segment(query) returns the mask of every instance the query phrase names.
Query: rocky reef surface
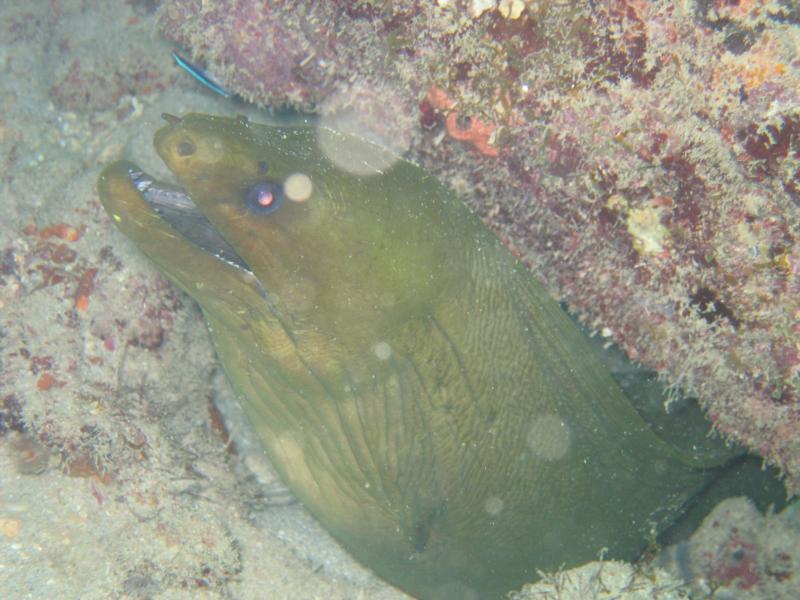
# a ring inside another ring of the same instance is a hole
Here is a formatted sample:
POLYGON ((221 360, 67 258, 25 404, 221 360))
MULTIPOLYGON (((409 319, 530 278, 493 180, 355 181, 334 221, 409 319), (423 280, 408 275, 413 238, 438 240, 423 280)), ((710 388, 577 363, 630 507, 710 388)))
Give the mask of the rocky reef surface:
MULTIPOLYGON (((98 202, 95 186, 101 168, 116 158, 129 158, 162 177, 151 143, 162 112, 246 113, 254 122, 268 119, 264 112, 211 94, 178 69, 168 56, 172 46, 155 34, 155 0, 0 3, 0 91, 0 522, 0 598, 253 598, 308 598, 397 600, 405 597, 351 560, 297 503, 287 503, 219 368, 201 316, 114 227, 98 202)), ((739 359, 714 377, 697 378, 694 388, 729 390, 718 399, 728 430, 779 441, 773 455, 791 457, 795 405, 787 398, 778 403, 747 379, 780 345, 795 343, 797 195, 797 14, 776 2, 641 3, 631 10, 647 25, 648 49, 680 57, 665 62, 648 89, 631 76, 597 80, 565 98, 563 73, 543 60, 528 68, 529 89, 541 103, 538 128, 494 117, 501 105, 480 102, 491 95, 491 79, 460 76, 464 67, 427 75, 408 71, 421 62, 386 59, 432 48, 431 28, 454 31, 453 51, 438 57, 443 64, 463 55, 459 40, 479 40, 487 28, 566 15, 567 4, 529 4, 514 18, 520 3, 420 4, 418 14, 399 1, 392 4, 400 30, 425 31, 407 41, 382 29, 381 4, 343 3, 337 50, 355 60, 362 45, 344 48, 355 34, 378 42, 346 85, 346 63, 330 62, 332 87, 323 95, 273 100, 315 109, 338 125, 364 126, 448 179, 516 247, 532 268, 593 325, 649 357, 668 332, 676 342, 665 362, 690 361, 700 347, 731 348, 739 359), (713 269, 694 270, 709 289, 733 290, 737 302, 761 303, 756 318, 725 297, 736 325, 708 295, 683 302, 685 313, 658 317, 660 288, 622 285, 629 271, 594 268, 626 244, 644 274, 663 272, 675 295, 689 279, 674 206, 695 198, 700 222, 713 227, 716 259, 734 261, 723 288, 713 269), (666 149, 652 149, 654 164, 642 163, 625 145, 649 140, 658 125, 675 154, 697 166, 698 187, 688 188, 655 214, 668 236, 656 237, 670 253, 663 260, 633 246, 637 223, 654 210, 649 189, 685 189, 688 174, 664 167, 666 149), (723 138, 719 170, 705 152, 722 123, 757 123, 751 138, 723 138), (719 94, 714 103, 745 103, 735 110, 686 116, 713 93, 740 80, 748 83, 747 97, 719 94), (607 202, 615 193, 588 193, 596 184, 585 176, 593 163, 617 175, 613 188, 629 205, 607 202), (653 340, 635 338, 643 324, 637 302, 653 312, 653 340), (649 121, 638 121, 634 109, 648 104, 669 107, 649 121), (684 28, 672 46, 654 33, 677 22, 684 28), (622 107, 603 100, 602 90, 624 90, 622 107), (638 163, 643 184, 618 176, 638 163), (749 190, 752 195, 704 196, 722 190, 749 190), (708 217, 699 208, 713 202, 725 208, 708 217), (783 230, 783 250, 764 243, 783 230), (404 86, 429 76, 436 86, 404 86), (627 135, 612 140, 613 123, 627 135), (747 233, 745 247, 729 241, 747 233), (565 142, 577 134, 583 149, 565 142), (682 126, 698 123, 691 137, 682 126), (716 238, 730 242, 717 251, 716 238)), ((765 517, 743 503, 722 505, 689 541, 668 554, 663 565, 671 575, 654 574, 647 566, 596 563, 571 572, 547 574, 519 598, 800 598, 800 520, 795 506, 765 517)), ((323 1, 281 17, 314 33, 304 16, 329 4, 323 1)), ((548 28, 551 51, 569 57, 569 37, 548 28)), ((221 60, 208 64, 210 74, 232 84, 221 60)), ((470 69, 489 69, 489 53, 473 55, 470 69)), ((626 25, 604 43, 623 47, 626 25)), ((162 25, 178 4, 164 1, 160 14, 162 25)), ((175 38, 194 25, 188 13, 175 38)), ((791 373, 795 354, 778 361, 791 373)), ((298 37, 281 37, 288 54, 298 37)), ((583 37, 604 31, 584 25, 583 37)))
POLYGON ((796 3, 780 0, 688 0, 681 2, 621 0, 602 2, 505 0, 360 2, 332 0, 266 4, 253 0, 200 3, 189 0, 168 0, 158 15, 166 37, 187 49, 233 92, 260 105, 312 109, 336 125, 376 138, 431 169, 457 189, 550 288, 593 330, 622 346, 631 358, 659 371, 668 385, 698 396, 716 430, 755 451, 785 472, 788 491, 800 491, 800 14, 796 3))

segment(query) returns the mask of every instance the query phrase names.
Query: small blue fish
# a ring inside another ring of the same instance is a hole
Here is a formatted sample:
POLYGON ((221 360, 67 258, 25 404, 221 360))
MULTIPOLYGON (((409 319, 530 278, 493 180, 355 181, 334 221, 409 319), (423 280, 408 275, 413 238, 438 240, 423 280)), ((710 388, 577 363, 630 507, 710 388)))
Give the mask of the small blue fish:
POLYGON ((172 56, 178 66, 191 75, 202 84, 210 89, 226 98, 230 98, 234 95, 215 81, 201 69, 189 62, 179 54, 173 51, 172 56))

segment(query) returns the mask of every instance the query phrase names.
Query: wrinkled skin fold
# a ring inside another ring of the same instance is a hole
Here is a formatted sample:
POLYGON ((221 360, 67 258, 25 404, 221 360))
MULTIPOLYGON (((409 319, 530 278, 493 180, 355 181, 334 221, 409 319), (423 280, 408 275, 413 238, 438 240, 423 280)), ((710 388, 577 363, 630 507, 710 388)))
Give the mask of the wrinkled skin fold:
POLYGON ((98 187, 103 204, 119 229, 202 307, 222 363, 274 466, 298 498, 353 555, 388 581, 421 599, 495 599, 537 577, 537 570, 553 570, 593 560, 604 547, 609 557, 632 560, 643 550, 649 535, 670 525, 710 476, 707 468, 722 460, 691 455, 657 436, 627 400, 572 321, 488 229, 456 196, 416 165, 392 157, 364 140, 325 131, 328 144, 319 144, 320 131, 311 126, 278 127, 225 118, 191 114, 173 118, 155 135, 155 148, 184 190, 151 181, 131 162, 112 163, 100 176, 98 187), (178 207, 171 217, 157 199, 168 192, 186 195, 196 208, 178 207), (355 158, 358 175, 335 165, 322 149, 332 142, 338 152, 355 158), (311 187, 308 195, 291 190, 286 181, 297 175, 311 187), (181 226, 182 210, 199 225, 181 226), (253 202, 253 188, 271 190, 253 202))

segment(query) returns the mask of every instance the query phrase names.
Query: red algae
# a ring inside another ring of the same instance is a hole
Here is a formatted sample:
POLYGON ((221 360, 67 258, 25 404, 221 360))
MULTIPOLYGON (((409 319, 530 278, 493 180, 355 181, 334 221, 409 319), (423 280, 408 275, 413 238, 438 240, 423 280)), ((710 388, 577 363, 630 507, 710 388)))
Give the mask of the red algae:
MULTIPOLYGON (((503 238, 520 250, 524 261, 590 327, 620 344, 632 359, 657 369, 667 384, 698 396, 718 432, 758 452, 787 475, 787 490, 800 491, 800 145, 800 14, 786 1, 686 2, 619 0, 603 3, 565 2, 365 2, 354 5, 333 0, 270 5, 250 0, 202 4, 183 0, 164 2, 159 15, 166 36, 191 50, 222 83, 245 98, 264 105, 314 109, 325 115, 352 107, 355 90, 373 89, 369 103, 396 108, 396 134, 405 138, 408 155, 450 183, 503 238)), ((366 131, 390 126, 363 118, 366 131)))

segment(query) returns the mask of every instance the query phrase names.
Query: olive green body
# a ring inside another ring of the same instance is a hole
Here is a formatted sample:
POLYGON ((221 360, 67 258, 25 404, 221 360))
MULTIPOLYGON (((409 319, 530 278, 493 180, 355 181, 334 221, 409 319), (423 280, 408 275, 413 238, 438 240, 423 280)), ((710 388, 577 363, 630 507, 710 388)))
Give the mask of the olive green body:
POLYGON ((674 521, 685 503, 708 479, 700 465, 656 436, 629 403, 575 325, 515 258, 458 198, 419 167, 399 159, 386 167, 386 153, 362 140, 327 132, 341 153, 359 156, 360 176, 337 167, 320 151, 315 128, 262 126, 235 119, 190 115, 169 122, 156 136, 156 149, 204 214, 249 266, 249 271, 223 262, 181 237, 144 202, 128 176, 129 162, 109 166, 99 180, 102 201, 122 231, 203 307, 220 359, 274 466, 298 498, 351 553, 385 579, 421 599, 495 599, 537 577, 537 572, 592 561, 605 548, 609 557, 635 559, 650 535, 674 521), (314 185, 309 199, 285 202, 273 214, 254 214, 243 201, 249 189, 262 179, 279 182, 300 172, 314 185), (366 174, 373 159, 382 166, 366 174))

